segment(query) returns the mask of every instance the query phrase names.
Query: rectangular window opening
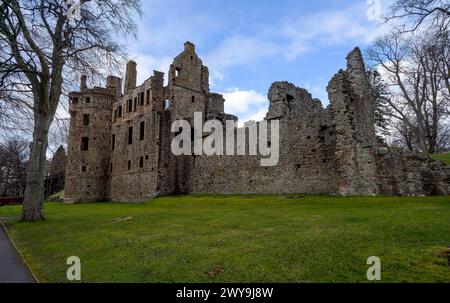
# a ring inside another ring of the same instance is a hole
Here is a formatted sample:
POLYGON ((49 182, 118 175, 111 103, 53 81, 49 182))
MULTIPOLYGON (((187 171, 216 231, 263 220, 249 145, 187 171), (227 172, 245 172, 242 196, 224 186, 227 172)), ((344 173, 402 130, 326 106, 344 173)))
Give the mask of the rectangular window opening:
POLYGON ((145 96, 144 92, 141 92, 140 97, 140 106, 143 106, 144 104, 144 100, 145 96))
POLYGON ((89 114, 84 114, 83 117, 83 125, 87 126, 88 124, 89 126, 89 118, 90 118, 89 114))
POLYGON ((145 121, 142 121, 140 124, 140 131, 139 135, 140 141, 144 140, 145 136, 145 121))
POLYGON ((81 146, 81 150, 83 151, 87 151, 89 148, 89 138, 87 137, 82 137, 81 146))
POLYGON ((133 126, 130 126, 128 130, 128 144, 132 144, 133 142, 133 126))
POLYGON ((127 101, 128 112, 132 112, 132 100, 131 99, 127 101))

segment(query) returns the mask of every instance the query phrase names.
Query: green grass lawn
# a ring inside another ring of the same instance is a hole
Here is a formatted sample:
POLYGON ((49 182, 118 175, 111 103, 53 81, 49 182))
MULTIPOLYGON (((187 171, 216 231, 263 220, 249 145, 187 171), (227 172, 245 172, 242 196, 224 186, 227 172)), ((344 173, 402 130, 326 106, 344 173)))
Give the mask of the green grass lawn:
POLYGON ((450 153, 445 153, 447 154, 439 154, 431 155, 433 158, 438 159, 450 165, 450 153))
MULTIPOLYGON (((82 281, 87 282, 366 282, 367 257, 380 256, 382 264, 382 282, 450 282, 450 197, 415 198, 299 196, 295 197, 261 196, 181 196, 160 198, 144 204, 121 204, 105 203, 80 205, 46 204, 47 222, 27 223, 10 222, 8 228, 17 245, 39 279, 44 282, 66 282, 66 259, 70 256, 80 256, 82 265, 82 281)), ((0 207, 0 216, 19 216, 20 207, 0 207)))

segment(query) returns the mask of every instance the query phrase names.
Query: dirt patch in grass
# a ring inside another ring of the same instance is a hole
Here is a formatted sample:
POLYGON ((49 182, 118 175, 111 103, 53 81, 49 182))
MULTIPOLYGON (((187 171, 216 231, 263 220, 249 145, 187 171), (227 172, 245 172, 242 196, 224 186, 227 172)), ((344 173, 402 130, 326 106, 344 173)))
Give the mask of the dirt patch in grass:
POLYGON ((438 259, 437 263, 441 265, 445 265, 450 267, 450 247, 446 247, 448 248, 439 248, 436 253, 436 256, 438 259))
POLYGON ((208 271, 208 275, 210 278, 214 278, 224 273, 224 269, 220 266, 218 266, 214 267, 209 273, 208 271))
POLYGON ((128 222, 133 220, 133 217, 118 217, 120 218, 115 218, 114 221, 116 223, 128 222))

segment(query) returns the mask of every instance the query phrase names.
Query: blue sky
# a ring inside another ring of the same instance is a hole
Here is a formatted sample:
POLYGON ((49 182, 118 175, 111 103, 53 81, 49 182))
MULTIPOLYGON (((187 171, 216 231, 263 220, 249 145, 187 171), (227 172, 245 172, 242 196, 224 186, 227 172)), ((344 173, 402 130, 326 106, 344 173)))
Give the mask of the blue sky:
POLYGON ((197 52, 210 71, 211 91, 224 94, 226 101, 226 109, 229 113, 236 114, 242 122, 249 119, 262 120, 268 107, 267 92, 272 82, 286 80, 309 90, 314 97, 321 99, 325 106, 328 102, 325 89, 329 80, 340 68, 345 68, 345 57, 356 45, 364 49, 384 28, 379 26, 378 20, 367 17, 376 4, 380 1, 382 13, 386 8, 389 0, 321 0, 317 1, 283 0, 152 0, 143 2, 144 15, 138 22, 139 26, 138 41, 127 41, 130 58, 138 62, 138 81, 142 82, 151 75, 154 69, 167 73, 169 65, 174 57, 181 52, 185 41, 192 41, 196 46, 197 52))

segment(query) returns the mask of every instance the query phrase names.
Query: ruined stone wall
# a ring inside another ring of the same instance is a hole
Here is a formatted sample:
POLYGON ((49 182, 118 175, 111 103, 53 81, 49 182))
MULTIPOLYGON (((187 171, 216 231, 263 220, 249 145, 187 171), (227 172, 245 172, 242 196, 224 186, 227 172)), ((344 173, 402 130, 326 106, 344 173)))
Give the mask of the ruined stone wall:
MULTIPOLYGON (((122 79, 108 76, 106 88, 88 89, 85 76, 81 78, 80 92, 71 93, 71 122, 66 174, 66 202, 85 202, 106 200, 130 202, 145 201, 157 196, 197 193, 240 194, 290 194, 303 193, 357 195, 419 195, 450 194, 450 168, 441 162, 425 157, 395 152, 379 144, 375 134, 373 109, 369 94, 364 62, 358 48, 347 56, 347 68, 338 72, 327 86, 330 105, 326 108, 307 91, 287 82, 273 82, 268 94, 269 106, 266 119, 269 123, 280 122, 280 152, 278 165, 271 167, 261 167, 261 157, 248 155, 249 147, 247 142, 246 155, 198 156, 174 156, 170 146, 176 134, 171 131, 172 122, 180 118, 191 122, 195 112, 201 112, 203 120, 216 119, 225 124, 226 120, 238 120, 235 116, 225 113, 223 95, 209 92, 209 72, 195 52, 195 46, 187 41, 182 53, 176 57, 170 68, 168 86, 164 87, 163 73, 157 71, 141 85, 136 87, 137 71, 136 63, 129 61, 122 95, 122 79), (89 150, 81 150, 83 138, 89 138, 89 150), (89 115, 89 123, 85 123, 85 115, 89 115)), ((248 127, 258 126, 253 121, 248 127)), ((227 137, 224 129, 224 144, 227 137)), ((203 133, 204 138, 212 134, 203 133)))
POLYGON ((111 140, 114 144, 111 154, 108 177, 108 195, 110 200, 117 201, 145 201, 158 195, 160 144, 160 125, 161 113, 164 95, 163 74, 155 71, 155 74, 142 85, 131 91, 113 105, 113 124, 111 130, 111 140), (137 100, 131 111, 123 107, 128 100, 137 100), (117 110, 121 105, 123 109, 121 117, 117 110), (129 131, 132 126, 132 132, 129 131))
POLYGON ((171 143, 174 135, 171 131, 171 126, 172 122, 171 118, 171 114, 169 110, 161 112, 160 127, 160 156, 158 160, 159 166, 160 167, 159 174, 159 182, 158 193, 161 195, 170 195, 179 192, 178 187, 179 182, 177 182, 177 171, 176 167, 178 162, 176 157, 172 154, 171 147, 171 143))
POLYGON ((408 196, 412 195, 417 196, 446 195, 450 195, 450 167, 441 161, 435 160, 429 157, 411 153, 403 153, 387 148, 380 148, 377 153, 376 158, 377 164, 378 184, 380 193, 384 195, 395 196, 408 196))
POLYGON ((332 111, 336 134, 336 149, 335 154, 337 166, 337 185, 339 194, 348 195, 374 195, 378 194, 376 171, 375 153, 376 147, 376 139, 374 125, 374 115, 371 101, 368 94, 368 86, 363 59, 359 49, 354 49, 347 58, 348 66, 346 71, 341 70, 331 80, 327 88, 332 111))
POLYGON ((319 101, 312 98, 306 90, 298 88, 288 82, 278 82, 273 84, 269 92, 269 98, 271 102, 268 117, 280 119, 280 157, 278 165, 273 167, 261 167, 260 156, 200 156, 194 157, 194 163, 189 177, 191 186, 190 192, 199 193, 218 193, 222 194, 243 193, 259 194, 264 193, 282 194, 287 193, 311 193, 332 194, 336 192, 336 177, 335 172, 333 128, 330 122, 328 109, 323 109, 319 101))

